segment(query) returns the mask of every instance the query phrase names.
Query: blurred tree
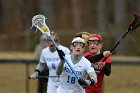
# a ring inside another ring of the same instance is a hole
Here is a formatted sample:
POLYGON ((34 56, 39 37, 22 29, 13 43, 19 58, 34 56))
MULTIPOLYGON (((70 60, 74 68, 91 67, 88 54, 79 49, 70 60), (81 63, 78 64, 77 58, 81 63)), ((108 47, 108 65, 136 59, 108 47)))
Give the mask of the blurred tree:
POLYGON ((73 22, 74 30, 76 31, 80 31, 81 29, 81 19, 80 21, 81 17, 80 13, 81 15, 78 5, 79 7, 78 3, 79 5, 79 0, 71 0, 72 6, 72 10, 73 22))
MULTIPOLYGON (((91 33, 99 33, 104 37, 105 43, 105 48, 109 48, 108 47, 113 45, 121 36, 127 28, 130 22, 133 18, 133 10, 140 12, 140 0, 87 0, 1 0, 0 3, 0 28, 1 26, 0 34, 0 38, 1 42, 0 50, 12 50, 21 51, 25 50, 29 51, 29 50, 33 45, 36 40, 36 36, 41 33, 39 32, 35 35, 33 31, 27 32, 30 30, 31 22, 32 17, 37 14, 41 14, 45 15, 48 19, 47 18, 46 22, 51 30, 54 30, 59 33, 62 38, 63 36, 63 39, 61 39, 61 43, 65 45, 69 45, 70 40, 75 34, 76 33, 82 31, 87 31, 91 33)), ((116 54, 129 55, 140 54, 139 51, 140 50, 138 46, 140 46, 140 45, 135 43, 139 38, 139 31, 136 31, 137 35, 135 34, 129 34, 116 50, 116 54), (131 39, 131 38, 135 38, 135 42, 131 39), (134 48, 133 50, 130 48, 134 48)), ((36 29, 31 29, 34 30, 36 29)))
POLYGON ((105 16, 107 16, 106 9, 106 0, 98 0, 97 14, 98 18, 97 23, 98 27, 98 31, 101 32, 102 31, 106 32, 107 28, 106 30, 107 26, 106 28, 107 21, 107 17, 105 16))
POLYGON ((39 13, 45 15, 47 19, 46 22, 50 29, 54 29, 55 28, 54 17, 55 13, 54 15, 54 2, 53 4, 54 0, 40 0, 39 9, 39 13))
MULTIPOLYGON (((123 34, 125 30, 126 32, 126 27, 125 29, 126 25, 125 27, 126 21, 126 17, 127 19, 126 12, 126 0, 115 0, 114 5, 115 9, 114 10, 114 20, 116 29, 114 29, 114 35, 116 42, 121 36, 122 38, 122 32, 123 34)), ((126 49, 127 45, 126 47, 127 44, 126 43, 127 39, 126 38, 124 43, 122 40, 122 43, 117 47, 115 52, 118 54, 125 54, 125 51, 128 51, 126 49)))

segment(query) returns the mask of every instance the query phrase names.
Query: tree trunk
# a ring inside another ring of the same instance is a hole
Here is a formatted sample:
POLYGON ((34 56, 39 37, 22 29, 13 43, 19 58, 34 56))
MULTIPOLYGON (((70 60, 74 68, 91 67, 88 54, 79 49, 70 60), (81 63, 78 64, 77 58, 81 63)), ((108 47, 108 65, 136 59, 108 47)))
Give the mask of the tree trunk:
POLYGON ((73 18, 73 22, 74 30, 76 31, 80 31, 81 25, 80 17, 81 19, 80 14, 80 9, 78 9, 78 3, 81 1, 79 0, 74 0, 70 1, 72 2, 72 10, 73 18))
MULTIPOLYGON (((124 28, 125 24, 124 26, 126 19, 126 13, 127 15, 126 10, 126 0, 115 0, 115 5, 114 3, 115 8, 114 11, 115 9, 114 14, 115 19, 114 17, 115 23, 116 28, 114 32, 115 39, 117 42, 119 38, 123 36, 122 35, 124 32, 124 28)), ((115 54, 121 54, 122 55, 126 53, 124 52, 128 50, 126 50, 127 45, 126 47, 127 43, 126 45, 126 38, 124 43, 122 40, 121 42, 118 47, 117 47, 115 52, 117 53, 115 54)))
POLYGON ((106 5, 105 4, 106 0, 98 0, 97 14, 98 18, 97 23, 99 33, 100 32, 104 31, 105 33, 106 31, 106 23, 107 25, 106 18, 106 11, 105 13, 106 9, 105 7, 106 5))
POLYGON ((46 22, 50 29, 54 28, 54 11, 53 7, 55 6, 52 6, 56 4, 53 4, 53 0, 40 0, 39 9, 40 13, 46 16, 47 19, 46 22))

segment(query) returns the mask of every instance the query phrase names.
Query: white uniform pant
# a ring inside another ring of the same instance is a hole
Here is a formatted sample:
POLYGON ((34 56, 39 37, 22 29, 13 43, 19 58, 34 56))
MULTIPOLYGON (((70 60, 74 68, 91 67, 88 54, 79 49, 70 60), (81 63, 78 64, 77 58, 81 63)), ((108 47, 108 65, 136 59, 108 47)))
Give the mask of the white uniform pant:
POLYGON ((85 93, 85 90, 83 89, 79 90, 81 91, 77 91, 67 88, 63 88, 59 86, 57 89, 57 93, 85 93))
POLYGON ((57 90, 58 86, 50 85, 48 85, 47 88, 47 93, 57 93, 57 90))

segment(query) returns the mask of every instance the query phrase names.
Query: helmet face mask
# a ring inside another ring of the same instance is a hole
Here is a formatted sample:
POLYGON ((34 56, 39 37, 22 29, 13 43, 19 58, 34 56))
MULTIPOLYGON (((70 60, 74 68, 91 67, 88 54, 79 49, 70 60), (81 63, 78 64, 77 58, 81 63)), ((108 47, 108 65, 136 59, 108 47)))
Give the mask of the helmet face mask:
MULTIPOLYGON (((53 31, 51 31, 50 34, 51 35, 53 39, 56 44, 59 44, 60 40, 59 36, 58 35, 58 34, 53 31)), ((49 37, 47 37, 47 42, 48 46, 52 47, 56 47, 55 46, 52 41, 52 39, 51 41, 49 37)))
POLYGON ((85 43, 81 42, 73 42, 72 44, 75 48, 78 44, 79 45, 83 48, 85 47, 85 43))
POLYGON ((92 44, 98 45, 102 43, 102 41, 98 40, 88 40, 88 46, 90 43, 94 43, 92 44))

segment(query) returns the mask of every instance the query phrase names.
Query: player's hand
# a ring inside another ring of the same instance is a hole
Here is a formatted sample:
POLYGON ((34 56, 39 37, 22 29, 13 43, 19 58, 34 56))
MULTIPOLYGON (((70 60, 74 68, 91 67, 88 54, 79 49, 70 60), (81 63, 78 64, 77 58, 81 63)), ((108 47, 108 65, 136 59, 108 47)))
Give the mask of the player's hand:
POLYGON ((103 53, 104 57, 108 57, 113 54, 109 51, 104 51, 103 53))
POLYGON ((29 78, 32 79, 37 79, 37 78, 39 75, 39 73, 35 71, 35 72, 32 73, 29 78))
POLYGON ((78 82, 81 86, 87 86, 87 84, 85 80, 81 79, 79 79, 78 82))
POLYGON ((65 56, 64 52, 61 50, 56 49, 61 60, 64 60, 64 56, 65 56))
POLYGON ((98 65, 99 69, 101 69, 105 66, 105 62, 99 62, 98 65))

